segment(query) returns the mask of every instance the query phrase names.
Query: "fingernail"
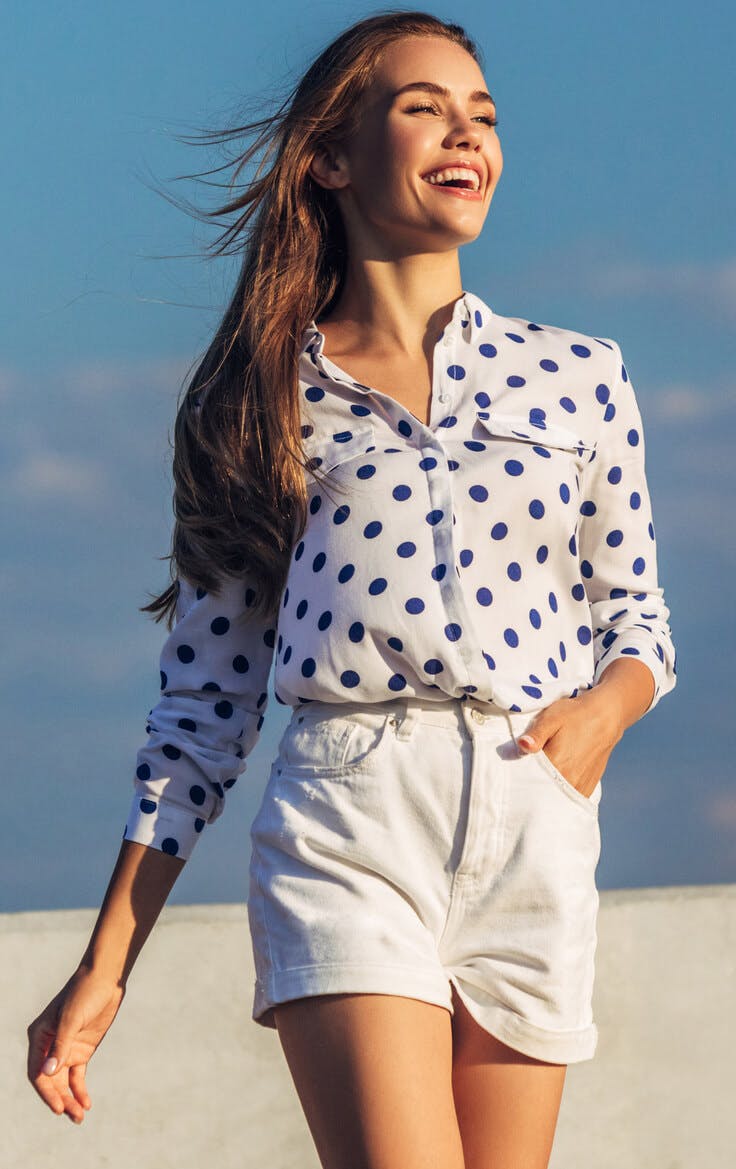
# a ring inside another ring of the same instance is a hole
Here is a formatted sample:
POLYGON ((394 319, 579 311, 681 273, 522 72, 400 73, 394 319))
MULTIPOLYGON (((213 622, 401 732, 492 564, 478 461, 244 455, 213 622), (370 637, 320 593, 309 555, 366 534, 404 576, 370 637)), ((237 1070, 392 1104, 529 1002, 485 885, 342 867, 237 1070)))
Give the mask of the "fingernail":
POLYGON ((52 1075, 56 1070, 58 1062, 56 1058, 48 1058, 44 1063, 41 1070, 44 1075, 52 1075))
POLYGON ((532 736, 525 734, 519 738, 519 742, 522 746, 527 747, 533 748, 535 745, 535 741, 532 736))

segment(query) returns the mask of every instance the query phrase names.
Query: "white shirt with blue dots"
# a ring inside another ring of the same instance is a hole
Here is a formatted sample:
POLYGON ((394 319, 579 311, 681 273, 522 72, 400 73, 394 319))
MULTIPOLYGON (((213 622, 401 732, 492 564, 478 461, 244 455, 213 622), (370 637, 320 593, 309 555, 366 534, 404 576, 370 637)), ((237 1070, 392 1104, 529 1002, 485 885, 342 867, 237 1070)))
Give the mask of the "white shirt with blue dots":
POLYGON ((326 492, 310 474, 307 528, 295 545, 276 624, 253 618, 254 581, 230 581, 214 596, 180 578, 175 625, 161 650, 161 700, 148 714, 147 743, 138 751, 134 795, 124 837, 187 859, 203 827, 217 819, 262 730, 271 664, 278 703, 380 701, 408 695, 427 699, 472 696, 512 711, 533 712, 594 685, 609 662, 625 655, 647 664, 656 684, 649 710, 676 685, 676 658, 662 589, 658 584, 655 534, 645 472, 643 428, 635 394, 616 341, 494 313, 477 295, 465 291, 455 303, 452 319, 435 345, 430 419, 428 427, 393 397, 355 382, 323 354, 324 338, 313 319, 305 333, 299 368, 303 439, 310 465, 329 473, 326 492))

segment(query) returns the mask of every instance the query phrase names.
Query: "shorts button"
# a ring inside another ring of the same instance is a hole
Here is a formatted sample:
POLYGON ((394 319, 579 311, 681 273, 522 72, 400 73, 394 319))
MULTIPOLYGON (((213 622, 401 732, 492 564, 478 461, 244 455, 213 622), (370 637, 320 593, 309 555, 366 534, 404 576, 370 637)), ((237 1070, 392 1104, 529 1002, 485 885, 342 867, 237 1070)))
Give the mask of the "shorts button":
POLYGON ((471 716, 476 722, 480 722, 484 721, 484 717, 480 711, 476 708, 471 709, 471 716))

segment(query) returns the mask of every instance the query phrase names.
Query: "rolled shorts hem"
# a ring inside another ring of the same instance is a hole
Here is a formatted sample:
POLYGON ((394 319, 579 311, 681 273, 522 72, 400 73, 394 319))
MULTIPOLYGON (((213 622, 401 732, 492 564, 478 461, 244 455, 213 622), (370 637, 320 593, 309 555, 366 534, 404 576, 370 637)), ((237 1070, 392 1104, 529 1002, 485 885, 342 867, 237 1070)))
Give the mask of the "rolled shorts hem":
POLYGON ((335 993, 380 993, 415 998, 443 1007, 453 1014, 451 982, 476 1022, 491 1035, 523 1054, 548 1062, 569 1064, 593 1059, 598 1041, 598 1030, 595 1024, 579 1030, 560 1032, 548 1030, 521 1018, 498 1002, 489 1003, 487 993, 472 986, 453 973, 439 980, 410 966, 358 963, 336 965, 332 964, 297 967, 270 976, 267 986, 256 980, 252 1017, 253 1021, 265 1027, 276 1029, 273 1007, 296 998, 335 993))
POLYGON ((547 1062, 568 1064, 586 1061, 594 1057, 598 1041, 598 1028, 594 1023, 578 1030, 556 1031, 543 1028, 521 1017, 497 1002, 488 1002, 488 993, 467 983, 454 973, 449 977, 470 1014, 481 1027, 506 1045, 531 1057, 547 1062))
POLYGON ((380 993, 420 999, 452 1010, 452 1000, 449 982, 443 978, 428 977, 426 972, 399 964, 395 965, 357 963, 336 965, 332 964, 303 966, 282 971, 269 977, 267 986, 256 980, 252 1017, 254 1022, 276 1029, 273 1006, 299 997, 335 993, 380 993))

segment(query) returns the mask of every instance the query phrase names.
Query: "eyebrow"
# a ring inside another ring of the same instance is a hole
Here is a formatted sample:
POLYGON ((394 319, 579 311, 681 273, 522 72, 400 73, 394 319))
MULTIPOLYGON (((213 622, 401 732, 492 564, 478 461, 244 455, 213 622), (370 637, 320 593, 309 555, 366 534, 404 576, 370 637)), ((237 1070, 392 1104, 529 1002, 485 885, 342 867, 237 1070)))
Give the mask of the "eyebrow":
MULTIPOLYGON (((428 81, 417 81, 408 83, 395 92, 392 96, 393 99, 408 91, 415 90, 422 90, 430 92, 442 97, 447 98, 451 96, 450 91, 445 87, 434 82, 428 81)), ((483 90, 475 90, 470 95, 470 102, 475 103, 480 102, 489 103, 495 106, 495 101, 489 93, 483 90)))

